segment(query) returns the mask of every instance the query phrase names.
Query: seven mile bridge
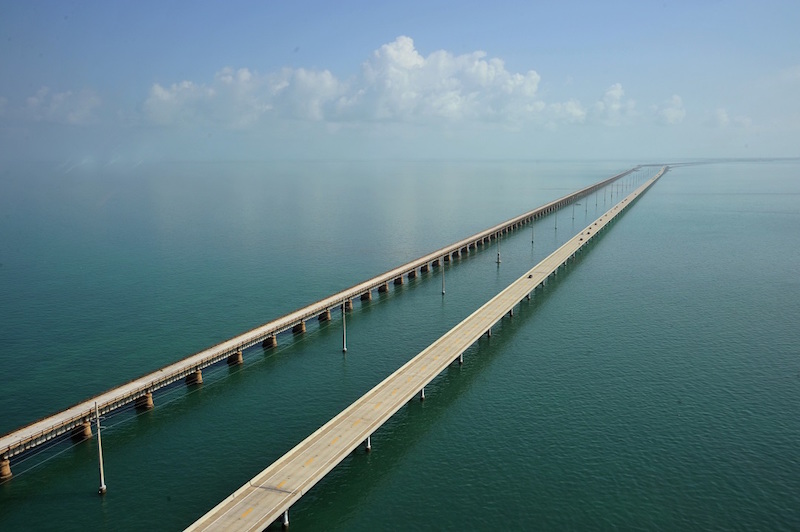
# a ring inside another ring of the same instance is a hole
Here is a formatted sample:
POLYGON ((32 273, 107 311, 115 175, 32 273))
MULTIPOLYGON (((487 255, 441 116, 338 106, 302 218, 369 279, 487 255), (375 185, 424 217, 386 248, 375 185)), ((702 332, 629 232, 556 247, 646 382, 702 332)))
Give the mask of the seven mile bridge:
POLYGON ((411 399, 418 395, 423 399, 425 386, 456 360, 463 362, 463 353, 484 334, 491 334, 492 326, 508 314, 513 314, 514 307, 542 286, 615 219, 629 207, 668 170, 663 166, 660 171, 497 295, 308 437, 221 502, 187 529, 191 531, 212 530, 262 530, 277 520, 288 527, 288 509, 362 443, 371 448, 371 435, 411 399))

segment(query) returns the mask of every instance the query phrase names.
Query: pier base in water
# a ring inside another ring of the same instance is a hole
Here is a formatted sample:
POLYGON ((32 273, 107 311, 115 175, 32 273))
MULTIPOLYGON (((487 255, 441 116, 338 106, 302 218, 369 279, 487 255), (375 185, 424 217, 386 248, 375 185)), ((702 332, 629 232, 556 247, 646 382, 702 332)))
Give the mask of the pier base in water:
POLYGON ((269 336, 262 341, 262 347, 265 348, 273 348, 277 346, 277 340, 276 336, 272 335, 274 336, 269 336))
POLYGON ((305 322, 301 322, 293 326, 292 331, 294 334, 298 334, 305 333, 306 331, 306 327, 305 322))
POLYGON ((9 459, 3 458, 0 462, 0 481, 4 481, 10 479, 13 475, 11 470, 10 463, 9 459))
POLYGON ((135 400, 135 408, 142 410, 148 410, 153 408, 154 404, 152 394, 152 392, 149 392, 144 395, 140 397, 135 400))
POLYGON ((82 424, 73 428, 71 432, 71 437, 73 441, 82 441, 88 439, 92 437, 91 422, 85 419, 82 424))
POLYGON ((239 350, 234 353, 230 354, 227 359, 228 365, 239 365, 243 364, 243 355, 241 350, 239 350))
POLYGON ((198 369, 186 376, 185 381, 187 385, 200 384, 203 382, 202 371, 198 369))

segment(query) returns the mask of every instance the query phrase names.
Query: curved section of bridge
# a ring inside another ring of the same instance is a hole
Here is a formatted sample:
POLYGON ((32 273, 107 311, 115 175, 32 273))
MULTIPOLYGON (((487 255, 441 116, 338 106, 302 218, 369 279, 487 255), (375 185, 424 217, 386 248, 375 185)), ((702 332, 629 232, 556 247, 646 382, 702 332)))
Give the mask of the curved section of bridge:
POLYGON ((277 335, 288 330, 298 333, 305 332, 305 322, 316 317, 321 321, 329 319, 333 309, 351 310, 353 298, 371 299, 373 290, 387 291, 390 283, 402 285, 404 277, 409 278, 465 254, 529 223, 580 199, 637 170, 638 166, 565 196, 367 280, 174 363, 93 397, 71 407, 0 437, 0 481, 11 477, 11 458, 32 448, 68 434, 78 439, 92 437, 91 420, 95 414, 95 405, 100 414, 105 414, 133 403, 140 408, 151 408, 153 404, 153 392, 182 379, 189 384, 202 382, 202 369, 225 360, 232 364, 242 363, 244 349, 260 343, 267 348, 277 345, 277 335))

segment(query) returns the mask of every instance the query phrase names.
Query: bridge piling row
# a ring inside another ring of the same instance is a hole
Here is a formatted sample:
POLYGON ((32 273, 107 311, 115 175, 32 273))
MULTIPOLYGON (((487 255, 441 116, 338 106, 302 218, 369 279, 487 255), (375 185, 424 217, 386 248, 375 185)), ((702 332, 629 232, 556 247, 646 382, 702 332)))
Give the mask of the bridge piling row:
MULTIPOLYGON (((202 384, 202 369, 225 360, 232 366, 244 364, 242 350, 258 343, 265 349, 277 347, 277 334, 291 329, 294 334, 306 333, 306 321, 315 317, 321 322, 331 320, 331 311, 342 305, 343 314, 353 310, 353 298, 357 296, 364 301, 372 300, 372 290, 387 292, 390 284, 403 285, 405 276, 411 279, 468 255, 472 251, 502 237, 593 192, 597 203, 599 189, 630 173, 633 169, 590 186, 456 243, 330 297, 327 306, 318 306, 321 301, 278 319, 149 374, 97 396, 0 438, 0 457, 0 478, 11 473, 11 458, 45 442, 66 434, 87 434, 84 426, 89 410, 94 411, 94 403, 97 402, 101 413, 105 414, 132 402, 138 408, 153 409, 153 392, 180 379, 187 385, 202 384)), ((442 270, 442 293, 444 293, 444 268, 442 270)), ((424 389, 419 394, 424 398, 424 389)), ((91 438, 91 427, 88 433, 91 438)))

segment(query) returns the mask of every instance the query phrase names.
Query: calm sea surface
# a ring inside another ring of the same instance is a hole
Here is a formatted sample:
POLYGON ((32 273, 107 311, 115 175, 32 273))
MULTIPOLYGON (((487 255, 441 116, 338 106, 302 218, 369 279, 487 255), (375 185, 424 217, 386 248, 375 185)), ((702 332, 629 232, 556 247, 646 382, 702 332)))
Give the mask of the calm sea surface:
MULTIPOLYGON (((464 366, 453 365, 426 388, 426 402, 412 401, 372 436, 373 452, 356 451, 290 510, 291 530, 460 529, 719 529, 800 530, 800 162, 710 164, 674 168, 545 290, 467 351, 464 366)), ((575 163, 499 162, 333 162, 257 164, 174 164, 65 168, 39 165, 0 168, 0 433, 4 433, 570 192, 643 161, 575 163)), ((558 213, 516 232, 501 241, 502 265, 495 264, 496 250, 490 246, 446 267, 447 294, 443 297, 438 269, 357 307, 348 318, 348 353, 341 354, 341 318, 320 326, 311 321, 304 337, 280 336, 277 350, 248 349, 242 368, 209 367, 200 387, 177 386, 155 396, 156 409, 138 415, 131 410, 106 418, 103 439, 108 495, 99 498, 96 441, 60 445, 12 465, 16 477, 0 486, 0 530, 178 530, 185 527, 505 287, 612 205, 608 190, 558 213)))

